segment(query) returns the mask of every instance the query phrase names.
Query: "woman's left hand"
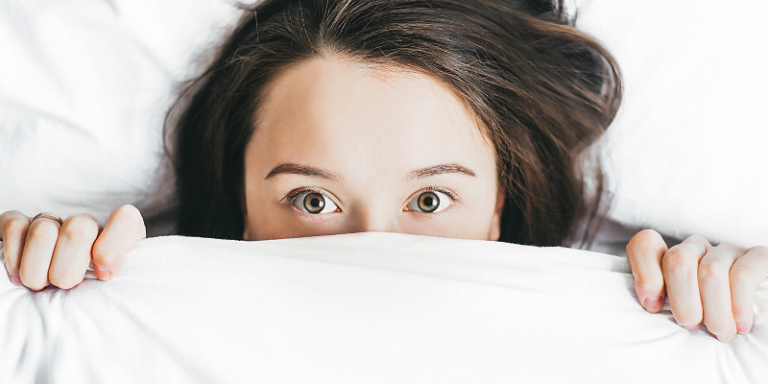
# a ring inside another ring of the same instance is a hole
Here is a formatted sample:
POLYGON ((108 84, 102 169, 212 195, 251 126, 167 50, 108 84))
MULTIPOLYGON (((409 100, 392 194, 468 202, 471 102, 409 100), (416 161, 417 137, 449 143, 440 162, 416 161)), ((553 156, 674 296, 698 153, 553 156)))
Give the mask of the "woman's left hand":
POLYGON ((635 235, 626 247, 634 279, 634 285, 638 299, 649 312, 656 313, 663 307, 665 294, 669 299, 670 308, 678 324, 691 331, 698 329, 703 321, 709 331, 723 343, 732 340, 736 333, 745 334, 751 330, 754 319, 753 304, 755 299, 757 286, 768 278, 768 247, 741 248, 730 244, 721 244, 715 247, 701 236, 690 236, 680 244, 668 249, 660 234, 652 230, 644 230, 635 235))

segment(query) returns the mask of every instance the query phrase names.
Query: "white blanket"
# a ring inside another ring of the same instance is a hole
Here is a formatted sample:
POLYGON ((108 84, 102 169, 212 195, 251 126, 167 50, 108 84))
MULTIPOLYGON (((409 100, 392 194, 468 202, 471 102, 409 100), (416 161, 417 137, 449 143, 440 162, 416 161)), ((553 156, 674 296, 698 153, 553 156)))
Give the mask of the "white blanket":
POLYGON ((649 314, 640 306, 633 292, 633 281, 626 258, 571 249, 526 247, 507 244, 387 233, 356 234, 259 242, 243 242, 177 237, 152 238, 141 242, 112 281, 87 280, 69 291, 51 288, 36 293, 0 278, 0 383, 144 383, 148 382, 433 383, 555 382, 656 383, 759 383, 768 379, 768 285, 758 287, 754 331, 727 344, 718 342, 705 328, 690 333, 676 324, 667 304, 661 314, 649 314))

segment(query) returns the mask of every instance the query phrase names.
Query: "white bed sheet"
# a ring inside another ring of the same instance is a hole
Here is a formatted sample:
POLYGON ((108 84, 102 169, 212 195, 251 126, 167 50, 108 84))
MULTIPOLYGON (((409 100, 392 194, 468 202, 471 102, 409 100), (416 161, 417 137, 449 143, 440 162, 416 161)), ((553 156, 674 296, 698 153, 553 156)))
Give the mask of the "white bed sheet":
POLYGON ((768 378, 768 287, 764 283, 757 292, 755 327, 748 336, 737 335, 731 343, 720 343, 704 328, 690 333, 676 324, 667 304, 661 314, 647 314, 634 297, 630 268, 624 257, 562 248, 538 248, 499 243, 371 232, 342 235, 258 242, 243 242, 177 237, 152 238, 141 242, 128 256, 118 276, 111 281, 87 280, 69 291, 50 288, 36 293, 0 278, 0 383, 270 382, 399 383, 589 382, 622 383, 759 383, 768 378))

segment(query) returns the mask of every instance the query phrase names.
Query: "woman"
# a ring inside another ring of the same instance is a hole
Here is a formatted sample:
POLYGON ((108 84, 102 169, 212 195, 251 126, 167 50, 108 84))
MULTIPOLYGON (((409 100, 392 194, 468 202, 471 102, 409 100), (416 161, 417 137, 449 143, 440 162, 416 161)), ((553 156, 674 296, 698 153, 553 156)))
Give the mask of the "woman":
MULTIPOLYGON (((272 0, 248 9, 232 33, 222 42, 206 72, 189 82, 169 114, 179 207, 178 234, 229 239, 259 240, 367 231, 387 231, 447 237, 501 241, 540 246, 562 245, 588 239, 595 230, 603 188, 600 170, 581 170, 590 145, 604 133, 618 109, 621 92, 620 72, 610 54, 596 42, 574 28, 560 1, 508 0, 272 0), (593 190, 584 191, 587 178, 593 190)), ((649 312, 659 312, 668 293, 674 317, 687 329, 697 329, 702 322, 724 342, 751 329, 754 293, 768 265, 766 248, 713 247, 704 239, 694 236, 669 250, 657 232, 643 230, 627 246, 639 300, 649 312)), ((115 210, 103 230, 88 213, 62 220, 52 214, 29 218, 13 211, 0 216, 9 276, 13 281, 38 291, 49 284, 68 289, 80 282, 91 259, 98 279, 108 280, 118 272, 124 256, 146 234, 140 213, 129 205, 115 210)))

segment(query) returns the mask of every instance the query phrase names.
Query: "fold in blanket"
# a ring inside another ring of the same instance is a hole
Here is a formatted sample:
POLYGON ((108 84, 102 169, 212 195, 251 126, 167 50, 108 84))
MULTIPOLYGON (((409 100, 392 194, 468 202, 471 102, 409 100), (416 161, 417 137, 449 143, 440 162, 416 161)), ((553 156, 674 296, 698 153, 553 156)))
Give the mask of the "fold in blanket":
POLYGON ((71 290, 48 288, 36 293, 0 278, 0 383, 208 382, 296 382, 371 383, 386 382, 493 383, 497 382, 756 383, 768 377, 768 286, 758 287, 754 331, 727 344, 718 342, 704 327, 692 333, 677 326, 667 305, 659 315, 645 312, 634 295, 631 271, 625 258, 564 248, 537 248, 490 242, 439 238, 387 233, 354 234, 257 242, 242 242, 168 236, 144 240, 127 256, 123 268, 112 281, 87 280, 71 290))

